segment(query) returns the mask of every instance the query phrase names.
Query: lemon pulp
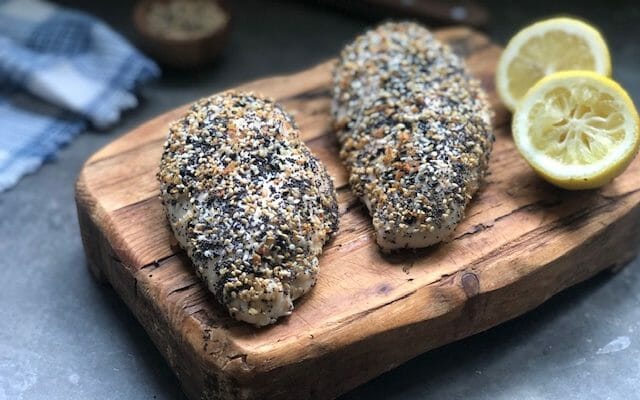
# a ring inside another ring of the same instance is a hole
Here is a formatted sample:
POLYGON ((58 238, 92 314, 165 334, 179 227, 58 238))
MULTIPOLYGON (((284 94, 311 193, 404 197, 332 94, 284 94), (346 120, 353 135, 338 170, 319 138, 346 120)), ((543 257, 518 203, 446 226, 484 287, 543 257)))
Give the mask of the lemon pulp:
POLYGON ((514 117, 513 124, 514 139, 518 149, 533 168, 543 177, 556 185, 570 189, 583 189, 601 186, 623 172, 637 152, 640 144, 640 135, 638 131, 638 114, 626 92, 612 80, 594 73, 585 71, 570 71, 553 74, 538 82, 526 95, 514 117))
POLYGON ((529 89, 542 78, 555 72, 567 70, 590 70, 605 75, 610 75, 611 65, 608 48, 601 34, 591 26, 581 21, 569 18, 552 18, 534 24, 523 29, 511 39, 501 57, 498 66, 496 74, 496 81, 498 92, 504 104, 513 111, 529 89))
POLYGON ((509 90, 515 98, 523 98, 528 89, 545 76, 558 71, 575 69, 577 67, 582 70, 594 70, 596 66, 595 57, 591 54, 590 47, 585 39, 577 35, 558 30, 554 30, 539 36, 532 37, 520 49, 520 53, 508 67, 508 75, 519 78, 509 80, 509 90))

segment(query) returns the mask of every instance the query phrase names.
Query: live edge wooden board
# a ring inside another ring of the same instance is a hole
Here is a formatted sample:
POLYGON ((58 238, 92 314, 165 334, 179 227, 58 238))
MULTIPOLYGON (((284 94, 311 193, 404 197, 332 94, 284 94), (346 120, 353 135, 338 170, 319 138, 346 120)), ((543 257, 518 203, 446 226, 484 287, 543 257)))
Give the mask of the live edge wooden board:
POLYGON ((167 113, 144 124, 99 151, 87 161, 77 182, 76 197, 80 224, 89 267, 96 277, 110 283, 131 309, 179 378, 190 399, 330 399, 428 350, 487 329, 534 308, 558 292, 605 269, 632 259, 640 246, 640 159, 636 159, 622 176, 598 191, 569 192, 554 188, 537 177, 515 151, 508 126, 509 116, 495 95, 493 76, 501 49, 476 32, 462 27, 439 31, 438 36, 466 58, 471 71, 481 79, 495 109, 496 140, 486 184, 473 201, 450 242, 420 251, 403 251, 387 257, 379 252, 373 240, 370 220, 365 209, 350 192, 345 169, 341 165, 329 118, 331 61, 296 74, 253 82, 240 87, 273 97, 293 113, 312 152, 325 163, 337 186, 340 208, 340 228, 336 238, 325 247, 316 288, 295 304, 294 314, 271 327, 260 329, 232 320, 194 274, 190 261, 176 245, 161 205, 156 174, 168 123, 183 114, 185 106, 167 113))

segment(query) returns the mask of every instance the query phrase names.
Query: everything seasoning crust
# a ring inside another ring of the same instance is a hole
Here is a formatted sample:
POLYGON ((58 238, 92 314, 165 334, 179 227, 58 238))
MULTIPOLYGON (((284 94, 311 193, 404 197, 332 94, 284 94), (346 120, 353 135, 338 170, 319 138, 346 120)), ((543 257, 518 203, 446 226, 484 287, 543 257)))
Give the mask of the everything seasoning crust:
POLYGON ((384 23, 360 36, 343 49, 333 77, 334 88, 332 110, 336 132, 341 145, 341 158, 349 170, 352 190, 364 201, 371 213, 378 243, 383 251, 411 247, 425 247, 447 238, 464 215, 464 211, 486 172, 494 138, 491 125, 492 114, 487 97, 476 80, 469 75, 463 62, 446 46, 437 41, 429 31, 413 22, 384 23))
POLYGON ((197 101, 184 117, 171 124, 158 174, 163 202, 175 236, 191 258, 198 274, 234 318, 260 326, 274 323, 278 317, 290 314, 293 309, 293 301, 314 286, 318 270, 318 258, 324 245, 338 228, 338 208, 333 183, 326 170, 299 138, 299 131, 292 118, 275 102, 251 94, 227 92, 197 101))

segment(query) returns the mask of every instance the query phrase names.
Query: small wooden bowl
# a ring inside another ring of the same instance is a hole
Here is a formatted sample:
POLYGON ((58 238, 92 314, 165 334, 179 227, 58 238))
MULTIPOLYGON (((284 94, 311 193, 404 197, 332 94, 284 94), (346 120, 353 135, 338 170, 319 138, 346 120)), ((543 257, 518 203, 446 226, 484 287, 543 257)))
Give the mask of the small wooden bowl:
POLYGON ((203 36, 196 36, 188 38, 171 38, 158 35, 148 29, 146 16, 153 4, 159 2, 168 2, 172 0, 142 0, 137 3, 134 9, 133 16, 134 25, 142 39, 141 45, 143 50, 161 64, 178 69, 192 69, 209 64, 217 59, 228 41, 230 30, 231 15, 227 2, 219 0, 208 0, 218 4, 227 16, 227 22, 217 30, 203 36))

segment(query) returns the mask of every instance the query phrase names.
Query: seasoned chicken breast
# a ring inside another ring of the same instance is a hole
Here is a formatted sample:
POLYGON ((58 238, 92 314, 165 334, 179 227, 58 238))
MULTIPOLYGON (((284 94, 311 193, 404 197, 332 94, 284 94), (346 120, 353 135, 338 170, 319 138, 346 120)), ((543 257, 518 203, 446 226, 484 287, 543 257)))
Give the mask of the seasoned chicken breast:
POLYGON ((334 72, 334 85, 332 111, 336 130, 341 146, 341 157, 349 170, 351 188, 367 206, 372 217, 377 243, 385 251, 402 248, 426 247, 447 238, 463 217, 467 204, 477 190, 486 171, 494 137, 492 131, 490 105, 478 81, 470 76, 463 62, 446 46, 438 42, 428 30, 414 23, 386 23, 360 36, 344 48, 334 72))
POLYGON ((260 326, 274 323, 279 317, 290 314, 294 307, 292 301, 306 293, 315 284, 322 247, 337 229, 338 219, 336 196, 332 181, 323 165, 313 156, 299 137, 299 132, 293 120, 280 106, 269 100, 250 94, 228 92, 196 102, 184 117, 172 123, 161 160, 158 178, 161 185, 161 194, 170 224, 177 239, 192 260, 197 273, 234 318, 260 326))

